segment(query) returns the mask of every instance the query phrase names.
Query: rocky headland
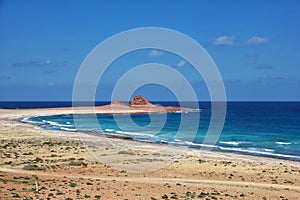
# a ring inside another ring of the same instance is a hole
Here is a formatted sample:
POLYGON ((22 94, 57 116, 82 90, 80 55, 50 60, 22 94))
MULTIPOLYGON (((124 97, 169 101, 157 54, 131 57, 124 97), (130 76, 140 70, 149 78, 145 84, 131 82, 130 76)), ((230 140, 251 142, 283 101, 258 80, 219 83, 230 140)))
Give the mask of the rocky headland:
POLYGON ((110 105, 102 106, 97 107, 97 109, 107 108, 108 106, 111 107, 113 113, 114 111, 119 113, 120 110, 127 111, 133 113, 155 112, 171 112, 187 110, 194 110, 190 108, 185 108, 174 106, 167 106, 155 105, 151 103, 148 99, 141 96, 142 95, 138 95, 136 96, 135 96, 131 99, 129 104, 123 102, 119 100, 113 100, 111 104, 110 105))

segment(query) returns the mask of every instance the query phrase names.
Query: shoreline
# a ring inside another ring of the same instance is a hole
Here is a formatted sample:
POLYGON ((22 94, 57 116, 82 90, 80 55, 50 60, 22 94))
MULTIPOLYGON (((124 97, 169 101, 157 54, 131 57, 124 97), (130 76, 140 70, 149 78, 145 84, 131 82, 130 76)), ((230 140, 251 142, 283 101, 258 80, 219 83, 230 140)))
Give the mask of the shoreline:
MULTIPOLYGON (((219 147, 212 147, 212 149, 208 147, 202 146, 201 149, 192 144, 188 145, 172 144, 165 142, 159 142, 143 141, 132 138, 134 137, 128 136, 116 135, 110 134, 106 134, 100 131, 98 132, 86 131, 70 130, 63 130, 40 128, 41 130, 60 131, 71 133, 81 133, 94 136, 107 138, 109 139, 113 139, 128 140, 137 142, 142 144, 165 145, 173 147, 184 148, 186 148, 190 150, 201 151, 202 151, 206 152, 205 148, 210 150, 206 150, 211 151, 217 153, 221 153, 244 156, 251 156, 261 158, 265 158, 276 159, 284 161, 290 161, 298 163, 300 167, 300 160, 295 159, 292 157, 296 157, 298 158, 300 156, 281 154, 273 154, 253 153, 245 151, 240 151, 216 149, 219 147)), ((34 125, 35 127, 39 127, 39 124, 29 123, 31 122, 21 121, 26 118, 21 118, 17 120, 17 121, 22 123, 34 125)), ((105 113, 100 113, 103 114, 105 113)))
MULTIPOLYGON (((200 148, 192 144, 188 145, 172 144, 147 141, 141 141, 137 140, 130 136, 114 135, 106 134, 102 132, 95 133, 88 131, 77 131, 79 130, 72 131, 64 130, 59 131, 73 132, 78 132, 97 136, 101 135, 108 138, 116 138, 128 140, 132 140, 143 143, 158 144, 158 145, 165 144, 172 146, 180 147, 198 150, 201 149, 208 149, 211 151, 218 153, 227 153, 235 155, 242 155, 253 156, 263 158, 270 158, 283 160, 296 162, 300 162, 299 156, 294 155, 284 154, 277 153, 277 154, 253 152, 228 150, 223 150, 218 146, 213 147, 213 149, 205 147, 205 144, 200 148)), ((118 104, 111 104, 107 105, 101 106, 96 106, 95 109, 92 107, 78 107, 74 108, 70 107, 50 108, 42 108, 36 110, 56 110, 63 111, 63 114, 53 114, 56 115, 61 115, 72 114, 71 110, 77 114, 87 114, 91 113, 100 114, 137 114, 154 113, 158 113, 162 112, 166 110, 153 109, 153 112, 149 112, 149 106, 143 107, 144 106, 139 107, 139 106, 129 109, 127 108, 131 106, 126 105, 126 106, 118 104)), ((178 111, 179 108, 183 111, 198 111, 197 109, 181 108, 173 106, 165 106, 170 110, 166 112, 171 112, 178 111)), ((31 122, 22 121, 20 120, 25 118, 18 119, 23 123, 29 123, 31 122)), ((52 129, 41 129, 46 130, 51 130, 58 131, 60 130, 52 129)), ((33 115, 36 116, 46 116, 44 115, 33 115)), ((32 125, 38 126, 36 123, 32 125)))
POLYGON ((160 199, 168 197, 168 199, 189 199, 193 198, 206 199, 298 199, 300 191, 300 162, 271 158, 212 151, 207 152, 189 148, 177 147, 169 145, 134 141, 117 138, 108 138, 103 135, 95 135, 79 132, 70 132, 38 129, 36 125, 20 122, 16 119, 27 117, 47 115, 66 114, 72 114, 72 109, 53 109, 0 110, 0 189, 0 199, 67 199, 116 199, 160 199), (36 188, 36 181, 38 177, 38 188, 36 188))
MULTIPOLYGON (((49 108, 27 109, 0 109, 0 113, 1 115, 0 120, 2 121, 4 117, 4 119, 10 121, 10 123, 14 121, 14 122, 31 126, 35 129, 39 126, 36 124, 32 124, 20 121, 21 119, 40 116, 60 115, 73 114, 75 110, 77 114, 86 114, 90 112, 92 108, 86 107, 78 107, 73 110, 72 107, 65 107, 63 108, 49 108), (6 112, 9 115, 4 116, 6 112)), ((281 158, 274 156, 255 155, 246 153, 233 152, 213 150, 208 152, 204 150, 200 150, 206 155, 213 155, 213 158, 217 158, 220 153, 221 157, 225 157, 232 158, 240 160, 244 159, 248 160, 252 160, 256 162, 260 162, 259 159, 263 158, 270 161, 271 159, 273 164, 276 163, 278 164, 286 162, 295 166, 300 167, 300 161, 295 160, 287 158, 281 158)), ((162 146, 160 145, 180 148, 187 148, 190 152, 201 151, 196 148, 177 145, 168 144, 151 142, 139 141, 135 140, 130 137, 109 135, 107 134, 100 134, 94 133, 87 131, 75 131, 75 132, 59 130, 50 130, 41 128, 40 130, 47 132, 50 131, 54 135, 56 135, 55 132, 62 134, 61 132, 70 134, 79 133, 77 134, 91 135, 102 138, 117 139, 119 140, 130 141, 143 144, 155 145, 162 146)), ((135 113, 137 114, 144 113, 139 110, 136 112, 126 112, 122 109, 115 113, 112 113, 114 110, 107 109, 107 106, 100 106, 95 108, 99 111, 95 114, 131 114, 135 113)), ((261 163, 267 164, 267 162, 263 161, 261 163)))

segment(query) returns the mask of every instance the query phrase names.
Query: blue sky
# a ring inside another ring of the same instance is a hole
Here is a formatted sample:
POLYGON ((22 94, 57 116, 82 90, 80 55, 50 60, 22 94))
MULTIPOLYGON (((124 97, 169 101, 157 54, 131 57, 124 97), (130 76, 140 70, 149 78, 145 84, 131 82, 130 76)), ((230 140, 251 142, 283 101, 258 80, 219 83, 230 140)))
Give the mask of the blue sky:
MULTIPOLYGON (((300 100, 300 43, 299 39, 300 1, 294 0, 254 1, 220 1, 142 1, 138 0, 120 1, 89 1, 79 0, 75 1, 1 0, 0 7, 0 100, 71 100, 74 80, 81 63, 92 49, 101 42, 113 35, 126 30, 141 27, 162 27, 172 29, 183 33, 193 38, 203 46, 216 63, 224 80, 228 100, 300 100)), ((113 84, 122 71, 121 66, 128 70, 137 64, 153 62, 166 64, 185 74, 193 86, 200 100, 210 100, 202 79, 195 76, 191 66, 181 58, 162 51, 147 49, 127 55, 113 63, 110 70, 99 86, 96 96, 98 100, 109 99, 113 84)), ((140 88, 136 93, 141 93, 150 99, 159 100, 168 100, 174 97, 166 88, 160 88, 154 85, 140 88)))

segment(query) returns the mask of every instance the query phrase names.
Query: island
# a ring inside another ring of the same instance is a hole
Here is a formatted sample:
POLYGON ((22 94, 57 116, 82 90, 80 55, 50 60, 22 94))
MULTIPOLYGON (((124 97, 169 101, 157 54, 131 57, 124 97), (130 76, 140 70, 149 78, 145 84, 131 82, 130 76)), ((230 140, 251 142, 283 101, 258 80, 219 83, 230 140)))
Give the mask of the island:
POLYGON ((136 95, 131 99, 129 103, 126 103, 119 100, 113 100, 110 104, 101 106, 95 106, 95 108, 91 107, 80 107, 62 108, 58 108, 61 109, 68 110, 73 109, 73 113, 85 113, 94 112, 100 114, 118 114, 123 113, 128 114, 149 113, 157 113, 178 112, 199 111, 199 109, 197 108, 189 108, 174 106, 164 106, 152 104, 149 100, 145 98, 140 95, 136 95))

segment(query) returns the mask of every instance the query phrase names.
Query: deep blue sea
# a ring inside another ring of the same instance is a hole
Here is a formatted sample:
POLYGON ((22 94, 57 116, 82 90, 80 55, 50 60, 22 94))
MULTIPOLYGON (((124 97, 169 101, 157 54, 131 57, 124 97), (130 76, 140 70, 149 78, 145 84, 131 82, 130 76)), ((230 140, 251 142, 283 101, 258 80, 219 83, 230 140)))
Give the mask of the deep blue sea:
MULTIPOLYGON (((261 156, 281 158, 286 159, 300 161, 300 102, 227 102, 227 112, 225 124, 217 143, 213 146, 213 150, 261 156)), ((49 116, 26 118, 21 121, 36 124, 42 128, 49 129, 71 131, 90 131, 95 133, 130 137, 135 140, 183 146, 188 146, 192 148, 198 148, 203 147, 202 142, 206 134, 210 120, 210 102, 199 102, 200 112, 176 113, 168 113, 166 116, 161 114, 136 114, 128 115, 122 114, 116 115, 118 124, 113 115, 107 114, 101 114, 96 116, 100 125, 91 122, 92 115, 80 115, 78 121, 76 121, 77 126, 74 125, 73 115, 65 115, 49 116), (194 133, 189 128, 189 124, 185 124, 185 133, 178 137, 176 136, 180 123, 181 117, 185 117, 192 123, 200 113, 200 119, 199 126, 196 131, 196 137, 188 137, 194 133), (159 125, 154 122, 161 122, 165 116, 166 120, 161 130, 157 131, 159 125), (128 119, 131 119, 142 128, 137 129, 133 124, 128 124, 128 119)), ((27 102, 27 105, 23 102, 0 102, 0 107, 5 108, 17 108, 48 107, 60 107, 71 106, 71 102, 27 102)), ((154 102, 163 105, 177 105, 177 102, 154 102)), ((109 102, 96 102, 96 105, 103 105, 109 102)))

